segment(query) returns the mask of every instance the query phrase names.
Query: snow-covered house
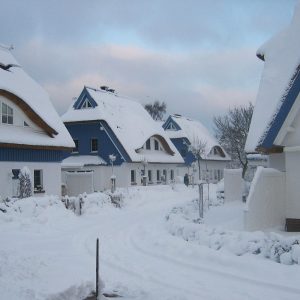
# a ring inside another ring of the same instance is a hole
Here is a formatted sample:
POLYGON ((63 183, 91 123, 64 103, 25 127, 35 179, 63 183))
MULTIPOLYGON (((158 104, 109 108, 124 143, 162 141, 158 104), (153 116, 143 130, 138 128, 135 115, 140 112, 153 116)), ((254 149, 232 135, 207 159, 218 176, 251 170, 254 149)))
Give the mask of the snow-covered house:
POLYGON ((201 179, 205 179, 208 177, 211 182, 216 182, 223 178, 223 171, 227 164, 230 160, 230 156, 226 152, 211 135, 206 127, 201 122, 176 114, 174 115, 170 115, 163 125, 165 131, 181 155, 184 160, 185 164, 181 169, 181 175, 187 173, 195 178, 199 178, 198 169, 196 166, 196 158, 192 153, 190 145, 203 143, 205 145, 200 165, 201 173, 201 179))
POLYGON ((97 89, 84 87, 79 97, 69 108, 62 118, 76 145, 71 156, 67 157, 62 164, 63 172, 68 194, 75 194, 84 190, 89 191, 106 189, 110 187, 110 179, 112 175, 116 176, 117 186, 141 185, 143 176, 148 184, 154 184, 173 181, 177 175, 176 170, 178 165, 183 165, 183 160, 180 155, 163 130, 150 116, 140 103, 118 94, 104 87, 97 89), (77 177, 81 177, 80 183, 77 177))
POLYGON ((14 196, 18 196, 19 191, 18 187, 19 181, 18 176, 20 171, 23 167, 27 166, 31 174, 31 182, 34 193, 39 194, 61 194, 61 162, 65 150, 71 151, 74 145, 72 139, 54 108, 47 93, 26 73, 13 56, 10 49, 0 45, 0 156, 0 196, 3 198, 14 196))
POLYGON ((257 56, 264 61, 264 68, 245 149, 249 153, 261 152, 269 155, 269 168, 259 168, 255 175, 247 201, 247 208, 245 212, 245 223, 246 229, 252 230, 284 225, 287 218, 300 218, 299 180, 300 176, 300 100, 299 92, 300 88, 300 5, 298 4, 295 10, 293 19, 290 25, 265 43, 257 52, 257 56))

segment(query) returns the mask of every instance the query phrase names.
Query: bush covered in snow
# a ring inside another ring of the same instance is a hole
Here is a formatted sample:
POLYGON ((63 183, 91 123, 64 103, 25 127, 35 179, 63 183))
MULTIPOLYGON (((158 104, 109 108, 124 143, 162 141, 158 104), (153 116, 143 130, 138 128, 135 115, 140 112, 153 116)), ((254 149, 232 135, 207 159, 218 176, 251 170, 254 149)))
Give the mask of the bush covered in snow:
POLYGON ((240 256, 248 253, 258 255, 270 259, 279 263, 288 264, 300 264, 300 237, 283 237, 279 234, 271 233, 267 234, 262 232, 251 232, 224 230, 222 228, 209 226, 199 221, 198 217, 196 201, 193 201, 184 206, 173 208, 171 212, 166 216, 168 230, 172 235, 180 237, 187 241, 210 247, 211 248, 217 250, 225 250, 240 256))

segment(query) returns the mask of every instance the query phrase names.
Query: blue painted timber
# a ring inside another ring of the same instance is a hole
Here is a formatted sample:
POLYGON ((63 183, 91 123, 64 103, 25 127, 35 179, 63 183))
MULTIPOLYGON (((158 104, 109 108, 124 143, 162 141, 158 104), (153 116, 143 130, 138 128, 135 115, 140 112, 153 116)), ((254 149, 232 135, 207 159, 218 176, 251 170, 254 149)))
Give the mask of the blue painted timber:
POLYGON ((196 160, 195 156, 188 150, 190 143, 188 139, 186 138, 172 138, 171 140, 174 145, 181 155, 184 160, 185 164, 189 166, 196 160))
POLYGON ((108 164, 110 163, 109 159, 109 155, 113 154, 117 157, 113 165, 120 165, 124 162, 131 162, 131 160, 124 148, 106 122, 102 120, 97 121, 79 122, 65 123, 65 125, 74 140, 78 140, 78 153, 73 153, 70 155, 97 155, 104 159, 108 164), (98 151, 95 153, 91 152, 91 139, 98 139, 98 151))
POLYGON ((16 161, 21 162, 19 161, 30 162, 60 162, 63 158, 66 152, 59 150, 44 150, 32 149, 10 148, 1 148, 1 145, 0 148, 0 161, 16 161))
POLYGON ((83 104, 87 98, 88 100, 92 106, 92 108, 95 108, 97 105, 96 101, 91 97, 86 87, 85 86, 77 100, 75 101, 74 106, 73 104, 74 109, 81 109, 83 104))
POLYGON ((291 109, 300 91, 300 65, 296 70, 295 74, 291 80, 290 84, 291 84, 290 88, 286 95, 285 99, 283 99, 283 102, 269 129, 264 139, 261 144, 261 148, 268 149, 272 148, 274 141, 276 138, 281 128, 291 109))

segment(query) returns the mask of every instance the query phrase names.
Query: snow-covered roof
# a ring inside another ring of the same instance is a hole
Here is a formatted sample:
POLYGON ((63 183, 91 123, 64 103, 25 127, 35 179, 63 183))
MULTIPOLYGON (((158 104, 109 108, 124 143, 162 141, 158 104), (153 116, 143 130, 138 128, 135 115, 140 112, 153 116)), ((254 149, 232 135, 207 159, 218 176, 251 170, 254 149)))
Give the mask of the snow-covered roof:
POLYGON ((106 161, 97 155, 73 155, 75 156, 70 156, 63 160, 61 164, 63 168, 81 167, 88 166, 107 165, 106 161))
POLYGON ((211 159, 222 160, 230 160, 230 156, 226 152, 219 144, 204 125, 199 121, 193 120, 189 118, 176 114, 174 115, 170 115, 170 118, 181 128, 178 130, 166 130, 166 132, 171 139, 176 138, 187 138, 191 144, 194 141, 198 142, 200 141, 206 143, 206 147, 205 151, 206 157, 210 157, 211 159), (226 157, 214 156, 211 152, 212 148, 216 146, 220 147, 223 151, 226 157))
POLYGON ((94 108, 76 109, 72 105, 62 117, 64 123, 83 121, 102 120, 106 121, 118 139, 133 162, 139 162, 145 159, 149 162, 176 163, 182 163, 183 159, 165 133, 160 124, 154 121, 141 104, 127 97, 112 92, 85 87, 86 93, 98 104, 94 108), (146 151, 140 150, 148 139, 153 136, 157 136, 164 142, 167 149, 172 154, 168 154, 162 151, 146 151))
POLYGON ((1 133, 0 138, 0 143, 7 143, 31 145, 42 146, 74 148, 74 144, 70 135, 53 106, 46 91, 27 74, 13 56, 10 49, 0 45, 0 63, 2 67, 11 64, 18 66, 13 66, 7 70, 0 68, 0 90, 9 95, 13 95, 17 101, 16 105, 28 108, 27 113, 30 112, 38 119, 39 125, 41 124, 49 130, 47 134, 43 135, 39 132, 35 132, 20 128, 16 128, 15 126, 0 126, 1 133))
POLYGON ((271 128, 274 127, 274 122, 287 97, 287 95, 293 83, 296 73, 300 64, 300 40, 299 36, 300 30, 300 1, 295 8, 294 16, 290 25, 272 38, 258 49, 257 56, 264 61, 264 68, 260 83, 250 128, 245 148, 246 152, 253 152, 262 146, 271 128))

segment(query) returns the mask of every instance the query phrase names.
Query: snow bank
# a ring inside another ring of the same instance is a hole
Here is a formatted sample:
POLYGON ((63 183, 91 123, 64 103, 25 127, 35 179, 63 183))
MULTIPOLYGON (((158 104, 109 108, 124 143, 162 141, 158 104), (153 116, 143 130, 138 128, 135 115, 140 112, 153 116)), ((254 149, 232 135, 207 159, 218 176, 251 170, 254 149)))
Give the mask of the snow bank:
MULTIPOLYGON (((300 257, 300 237, 293 237, 285 238, 278 234, 272 233, 267 234, 262 232, 247 232, 235 230, 230 230, 224 229, 225 225, 213 226, 207 225, 204 216, 204 222, 199 222, 197 215, 197 202, 193 201, 184 206, 173 208, 171 212, 165 217, 167 221, 166 226, 170 234, 180 237, 186 241, 191 242, 217 250, 221 250, 229 252, 239 256, 247 254, 253 254, 270 259, 279 263, 288 264, 298 264, 300 257)), ((230 209, 234 203, 229 203, 230 209)), ((212 207, 212 210, 217 208, 212 207)))

